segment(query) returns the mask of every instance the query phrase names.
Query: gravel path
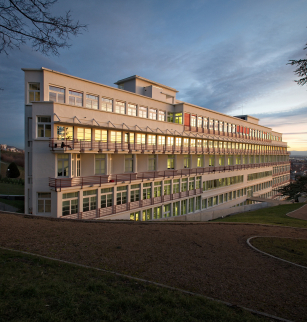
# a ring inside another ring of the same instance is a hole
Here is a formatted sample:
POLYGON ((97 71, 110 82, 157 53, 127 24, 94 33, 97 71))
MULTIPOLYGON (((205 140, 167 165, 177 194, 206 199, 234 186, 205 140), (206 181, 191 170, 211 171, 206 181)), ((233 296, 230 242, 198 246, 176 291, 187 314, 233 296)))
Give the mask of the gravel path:
POLYGON ((21 215, 0 214, 0 246, 30 252, 92 266, 112 270, 181 288, 285 318, 296 321, 307 321, 307 270, 274 259, 254 251, 247 245, 246 240, 252 236, 270 236, 307 238, 307 230, 305 229, 248 224, 216 223, 161 223, 163 224, 84 222, 38 218, 21 215))
POLYGON ((307 204, 294 211, 288 214, 289 217, 291 217, 299 219, 307 220, 307 204))

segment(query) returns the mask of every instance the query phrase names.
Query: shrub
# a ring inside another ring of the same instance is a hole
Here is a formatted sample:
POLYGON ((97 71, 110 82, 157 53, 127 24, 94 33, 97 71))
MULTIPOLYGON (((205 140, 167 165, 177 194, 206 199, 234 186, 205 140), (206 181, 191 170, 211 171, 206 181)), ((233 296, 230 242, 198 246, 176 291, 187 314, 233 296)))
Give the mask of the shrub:
POLYGON ((20 175, 19 169, 18 169, 17 165, 13 162, 8 166, 7 173, 7 177, 10 178, 18 178, 20 175))

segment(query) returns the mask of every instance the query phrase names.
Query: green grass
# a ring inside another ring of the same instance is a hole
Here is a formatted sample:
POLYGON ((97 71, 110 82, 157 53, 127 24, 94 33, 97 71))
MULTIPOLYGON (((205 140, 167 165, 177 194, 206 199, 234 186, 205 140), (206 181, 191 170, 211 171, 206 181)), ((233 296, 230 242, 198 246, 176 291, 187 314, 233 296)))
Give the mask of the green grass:
POLYGON ((299 239, 282 238, 264 237, 258 237, 251 240, 251 244, 255 247, 262 251, 266 252, 272 255, 307 267, 307 240, 299 239))
POLYGON ((290 212, 303 206, 303 203, 298 203, 294 204, 289 204, 260 209, 255 211, 246 212, 234 215, 231 215, 224 218, 220 218, 212 221, 215 222, 228 222, 253 223, 274 225, 283 226, 287 226, 303 228, 307 228, 307 221, 286 216, 286 214, 290 212))
POLYGON ((17 212, 22 213, 24 213, 24 201, 22 200, 12 200, 4 199, 0 198, 0 202, 17 208, 18 209, 17 212))
POLYGON ((258 317, 238 308, 230 308, 225 305, 196 296, 189 295, 125 278, 85 268, 0 249, 0 321, 77 321, 164 321, 219 321, 269 321, 266 319, 258 317))
POLYGON ((24 186, 22 185, 12 184, 0 182, 0 194, 11 195, 24 195, 24 186))

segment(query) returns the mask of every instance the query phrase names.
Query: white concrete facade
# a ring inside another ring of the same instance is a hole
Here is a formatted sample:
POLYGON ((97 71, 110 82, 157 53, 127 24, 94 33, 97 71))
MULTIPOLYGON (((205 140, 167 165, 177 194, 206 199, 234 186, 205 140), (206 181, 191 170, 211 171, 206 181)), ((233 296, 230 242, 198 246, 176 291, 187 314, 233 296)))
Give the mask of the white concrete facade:
POLYGON ((247 198, 253 194, 269 198, 274 197, 274 189, 288 182, 290 173, 289 156, 286 143, 282 141, 282 134, 260 125, 258 119, 247 115, 234 117, 176 100, 176 90, 136 75, 116 82, 119 88, 111 87, 43 68, 39 69, 24 69, 25 77, 25 212, 44 216, 70 218, 156 220, 226 208, 245 203, 247 198))

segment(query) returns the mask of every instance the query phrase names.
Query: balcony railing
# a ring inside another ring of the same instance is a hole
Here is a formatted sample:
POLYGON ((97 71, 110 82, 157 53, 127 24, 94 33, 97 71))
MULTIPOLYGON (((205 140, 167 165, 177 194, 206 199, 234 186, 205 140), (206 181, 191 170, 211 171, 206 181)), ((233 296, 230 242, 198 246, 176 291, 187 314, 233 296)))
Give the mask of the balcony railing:
POLYGON ((57 191, 60 191, 65 188, 78 187, 82 187, 80 188, 96 185, 100 186, 104 184, 111 183, 117 184, 126 183, 130 183, 137 180, 142 182, 146 180, 155 179, 165 179, 170 178, 190 176, 194 176, 219 172, 220 172, 251 169, 255 168, 270 167, 279 164, 289 163, 287 162, 266 163, 250 164, 227 166, 223 166, 198 168, 174 170, 171 169, 163 171, 137 172, 139 173, 120 174, 100 175, 83 177, 63 178, 49 178, 49 186, 53 188, 57 191))
POLYGON ((290 180, 289 179, 278 183, 273 184, 272 187, 275 188, 281 185, 288 183, 290 183, 290 180))
POLYGON ((71 219, 94 219, 126 211, 135 210, 135 209, 162 203, 191 196, 193 196, 203 193, 203 188, 196 189, 167 195, 164 195, 147 199, 131 202, 125 204, 115 205, 109 207, 101 208, 85 212, 81 212, 74 214, 63 216, 60 218, 71 219))
POLYGON ((225 148, 214 148, 199 146, 187 146, 165 145, 141 143, 110 142, 93 141, 77 140, 79 139, 69 140, 64 140, 50 139, 49 146, 52 151, 65 151, 76 150, 82 152, 88 151, 103 152, 126 152, 131 153, 135 152, 148 153, 165 153, 174 154, 176 153, 189 154, 193 153, 198 154, 243 154, 250 155, 254 154, 267 155, 273 155, 288 154, 291 152, 281 151, 260 151, 225 148))

